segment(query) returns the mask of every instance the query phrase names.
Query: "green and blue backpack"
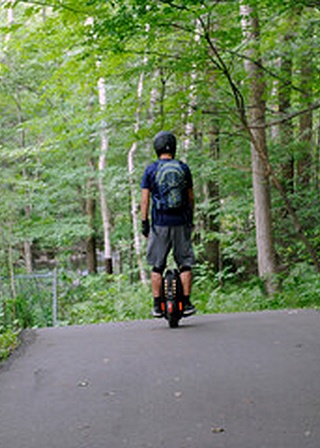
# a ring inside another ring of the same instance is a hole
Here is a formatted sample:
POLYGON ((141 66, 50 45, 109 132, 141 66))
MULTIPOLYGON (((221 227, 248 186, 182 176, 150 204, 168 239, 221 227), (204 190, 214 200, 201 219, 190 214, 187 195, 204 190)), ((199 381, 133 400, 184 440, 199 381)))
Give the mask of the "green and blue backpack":
POLYGON ((185 175, 185 170, 183 169, 182 162, 173 159, 171 160, 159 160, 155 179, 158 190, 158 194, 155 198, 156 208, 159 210, 171 210, 180 208, 184 205, 185 199, 186 180, 185 175))

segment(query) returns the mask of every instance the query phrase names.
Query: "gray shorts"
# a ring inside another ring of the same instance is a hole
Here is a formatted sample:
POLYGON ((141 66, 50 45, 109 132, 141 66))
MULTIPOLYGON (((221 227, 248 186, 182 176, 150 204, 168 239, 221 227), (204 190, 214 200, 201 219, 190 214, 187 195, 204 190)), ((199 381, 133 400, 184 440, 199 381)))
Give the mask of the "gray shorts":
POLYGON ((167 257, 171 249, 173 249, 173 257, 179 268, 186 266, 190 267, 194 265, 195 259, 193 251, 191 238, 192 228, 189 226, 183 225, 185 226, 172 226, 168 227, 160 226, 155 226, 151 231, 149 238, 147 252, 147 261, 149 265, 159 268, 165 268, 167 257))

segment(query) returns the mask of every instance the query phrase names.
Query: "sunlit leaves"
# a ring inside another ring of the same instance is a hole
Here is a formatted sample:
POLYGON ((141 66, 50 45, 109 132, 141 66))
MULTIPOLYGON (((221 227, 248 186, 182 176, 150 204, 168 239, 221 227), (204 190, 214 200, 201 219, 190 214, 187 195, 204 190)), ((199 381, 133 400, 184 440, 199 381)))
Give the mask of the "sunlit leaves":
MULTIPOLYGON (((87 194, 85 185, 92 172, 87 165, 91 159, 96 161, 99 153, 100 124, 102 119, 107 123, 110 144, 105 179, 113 220, 113 243, 130 237, 129 194, 126 173, 127 153, 133 142, 138 139, 135 179, 139 193, 139 180, 145 166, 153 157, 152 136, 163 126, 173 129, 179 138, 179 155, 183 156, 186 121, 192 116, 195 135, 187 158, 195 173, 197 200, 201 214, 205 213, 204 191, 209 178, 219 181, 222 209, 225 213, 223 224, 232 234, 226 249, 231 253, 242 244, 233 223, 239 209, 244 221, 252 207, 249 143, 243 134, 231 92, 217 58, 207 40, 208 35, 233 79, 245 98, 248 93, 248 84, 243 69, 244 54, 238 2, 206 0, 47 0, 44 5, 23 1, 15 2, 13 24, 8 26, 5 13, 1 18, 1 34, 3 42, 10 31, 10 39, 0 59, 0 94, 1 130, 0 141, 1 189, 5 198, 0 208, 1 220, 5 219, 11 206, 12 218, 23 231, 19 236, 36 235, 48 244, 72 244, 84 237, 88 229, 83 221, 83 200, 87 194), (220 161, 211 161, 209 136, 214 122, 219 125, 220 161), (144 88, 141 105, 141 125, 138 135, 134 131, 137 107, 136 91, 140 73, 144 73, 144 88), (106 78, 107 104, 105 112, 100 112, 97 96, 97 79, 106 78), (26 220, 24 209, 28 203, 34 208, 31 221, 26 220)), ((277 61, 285 54, 293 58, 292 97, 292 111, 305 107, 300 94, 300 63, 302 55, 312 47, 314 60, 314 69, 310 85, 316 98, 319 90, 318 49, 319 10, 302 8, 318 6, 316 1, 287 1, 256 0, 260 13, 262 61, 267 85, 268 120, 276 119, 276 97, 271 95, 282 77, 277 61), (313 39, 305 39, 311 24, 314 28, 313 39)), ((280 167, 287 149, 272 140, 270 130, 269 143, 272 163, 280 167)), ((302 146, 292 141, 290 145, 297 157, 302 146)), ((252 249, 251 238, 247 234, 248 246, 252 249)), ((101 233, 101 222, 97 217, 97 227, 101 233)), ((296 120, 295 140, 299 139, 296 120)))

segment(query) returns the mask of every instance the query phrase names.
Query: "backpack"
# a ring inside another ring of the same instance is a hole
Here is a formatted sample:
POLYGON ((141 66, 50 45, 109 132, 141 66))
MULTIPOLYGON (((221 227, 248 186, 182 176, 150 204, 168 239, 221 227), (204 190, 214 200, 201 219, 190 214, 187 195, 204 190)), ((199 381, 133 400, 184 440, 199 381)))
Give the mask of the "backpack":
POLYGON ((173 159, 171 160, 159 161, 155 178, 158 189, 158 194, 155 198, 156 206, 157 209, 166 210, 181 208, 184 203, 184 198, 186 183, 185 172, 180 161, 173 159))

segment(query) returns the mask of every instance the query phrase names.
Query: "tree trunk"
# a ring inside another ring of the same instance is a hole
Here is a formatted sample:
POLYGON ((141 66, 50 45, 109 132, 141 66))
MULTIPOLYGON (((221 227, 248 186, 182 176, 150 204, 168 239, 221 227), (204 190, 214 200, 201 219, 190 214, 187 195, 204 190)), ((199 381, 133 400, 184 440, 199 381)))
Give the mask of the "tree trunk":
MULTIPOLYGON (((138 145, 136 140, 132 145, 128 155, 128 167, 129 181, 131 197, 131 213, 133 225, 134 237, 134 246, 135 252, 137 259, 139 271, 140 279, 143 284, 147 284, 147 277, 145 269, 144 269, 141 251, 140 231, 139 224, 140 224, 139 217, 139 211, 138 204, 136 198, 136 191, 134 177, 134 156, 137 150, 138 145)), ((138 85, 137 96, 138 104, 136 112, 135 134, 139 133, 140 125, 140 113, 144 79, 144 75, 145 74, 141 73, 139 79, 138 85)))
POLYGON ((159 93, 157 88, 156 87, 159 76, 160 75, 159 70, 158 71, 157 69, 152 78, 152 84, 153 86, 151 90, 150 97, 148 113, 148 125, 151 127, 154 122, 155 116, 155 110, 157 105, 159 93))
POLYGON ((129 152, 128 157, 128 165, 129 179, 131 198, 131 213, 133 225, 134 239, 134 248, 137 259, 140 279, 143 284, 147 284, 147 276, 143 264, 141 249, 140 232, 139 223, 140 225, 139 216, 139 211, 138 204, 136 198, 136 192, 134 178, 133 176, 134 172, 134 155, 137 149, 137 142, 134 142, 129 152))
POLYGON ((96 210, 95 183, 95 162, 93 158, 88 158, 87 163, 89 174, 86 184, 86 190, 85 199, 83 202, 83 213, 87 216, 89 229, 89 235, 86 239, 85 243, 86 263, 87 270, 89 274, 97 274, 97 264, 96 241, 95 216, 96 210))
MULTIPOLYGON (((313 111, 309 110, 300 117, 300 133, 302 145, 297 167, 298 175, 297 183, 303 187, 307 187, 310 183, 312 171, 311 169, 312 161, 312 138, 313 116, 313 111)), ((310 43, 310 48, 303 55, 301 59, 301 90, 303 90, 301 102, 306 107, 312 103, 312 77, 313 73, 312 60, 312 46, 310 43)), ((309 24, 308 34, 308 38, 311 44, 312 39, 313 27, 309 24)))
MULTIPOLYGON (((99 177, 98 182, 100 197, 101 211, 103 224, 104 234, 104 257, 106 273, 111 275, 113 271, 112 260, 112 252, 110 238, 110 220, 104 184, 104 175, 106 160, 106 155, 109 145, 106 126, 104 119, 102 119, 101 124, 101 148, 99 160, 99 177)), ((105 83, 104 78, 100 78, 98 82, 99 101, 101 112, 104 113, 106 108, 106 96, 105 83)))
MULTIPOLYGON (((24 241, 24 253, 25 267, 28 274, 31 274, 33 271, 33 266, 32 245, 32 241, 28 239, 24 241)), ((32 219, 31 218, 32 204, 25 206, 25 215, 27 219, 28 220, 32 219)), ((27 180, 27 174, 25 169, 23 174, 25 179, 27 180)))
POLYGON ((195 69, 191 74, 191 83, 189 89, 189 103, 187 107, 187 111, 185 115, 186 119, 185 126, 185 136, 183 145, 184 147, 184 153, 185 159, 192 145, 192 140, 195 132, 194 117, 194 112, 197 102, 196 83, 197 75, 195 69))
MULTIPOLYGON (((206 229, 209 233, 210 237, 206 244, 209 265, 214 272, 219 272, 222 268, 222 263, 220 251, 220 242, 216 235, 220 232, 220 218, 219 214, 220 208, 220 187, 216 172, 213 176, 207 183, 208 205, 208 210, 206 214, 205 223, 206 229)), ((216 101, 215 94, 213 93, 211 111, 212 113, 209 124, 209 141, 210 157, 214 162, 218 162, 220 157, 220 126, 217 111, 215 105, 216 101)), ((215 92, 217 83, 215 69, 209 73, 209 75, 213 92, 215 92)), ((211 32, 214 36, 218 27, 218 23, 213 23, 211 32)), ((209 52, 213 57, 212 50, 209 48, 209 52)))
POLYGON ((30 242, 31 241, 24 241, 24 251, 25 265, 27 273, 30 274, 33 272, 32 253, 32 246, 30 242))
POLYGON ((319 196, 319 187, 320 181, 319 183, 320 177, 320 115, 319 113, 317 130, 317 134, 316 138, 317 138, 316 144, 315 163, 315 188, 318 193, 318 198, 319 196))
MULTIPOLYGON (((280 66, 281 81, 279 81, 279 111, 280 117, 286 120, 279 124, 281 150, 284 155, 281 165, 282 175, 282 181, 286 192, 293 193, 294 189, 294 159, 291 147, 293 140, 293 133, 292 120, 287 119, 287 115, 291 107, 291 92, 292 70, 292 58, 290 54, 285 52, 281 57, 280 66)), ((285 43, 291 40, 291 35, 287 34, 284 39, 285 43)))
MULTIPOLYGON (((33 270, 32 251, 32 243, 33 242, 28 239, 24 241, 24 257, 26 270, 28 274, 31 274, 33 270)), ((24 211, 25 209, 25 215, 27 220, 31 219, 32 204, 25 206, 24 211)), ((23 175, 25 179, 27 185, 28 177, 27 172, 24 168, 23 173, 23 175)), ((22 147, 25 147, 24 137, 23 139, 22 137, 22 147)), ((28 195, 28 190, 27 188, 26 195, 27 197, 28 195)))
MULTIPOLYGON (((220 206, 220 188, 218 180, 215 178, 209 180, 207 186, 209 209, 206 215, 206 229, 211 235, 210 240, 206 243, 208 260, 210 266, 215 272, 219 272, 221 267, 220 246, 219 240, 215 235, 220 232, 219 210, 220 206)), ((212 121, 209 133, 210 143, 210 156, 213 160, 218 161, 220 156, 219 131, 219 126, 215 120, 212 121)))
MULTIPOLYGON (((32 243, 27 239, 24 243, 24 255, 25 265, 27 273, 31 274, 33 269, 32 262, 32 243)), ((20 100, 17 95, 17 101, 18 117, 21 128, 20 135, 21 136, 20 143, 21 148, 25 148, 25 132, 23 126, 23 117, 20 100)), ((8 30, 14 23, 14 9, 13 11, 14 0, 10 0, 7 14, 8 30)), ((25 212, 27 219, 30 219, 31 211, 32 207, 33 206, 29 205, 25 207, 25 212)), ((5 41, 6 45, 9 41, 11 36, 10 32, 6 34, 5 41)), ((28 178, 26 168, 23 171, 23 176, 27 182, 28 178)), ((12 289, 15 289, 14 284, 12 289)))
MULTIPOLYGON (((15 299, 17 295, 16 288, 15 278, 14 267, 14 255, 12 243, 11 243, 13 238, 12 237, 13 232, 12 231, 12 223, 11 218, 9 218, 8 229, 8 264, 10 279, 11 294, 13 299, 15 299)), ((13 302, 13 308, 14 320, 15 318, 15 305, 13 302)))
MULTIPOLYGON (((185 128, 184 149, 184 153, 186 157, 192 145, 192 139, 195 133, 194 114, 197 104, 197 64, 193 62, 193 69, 191 73, 190 80, 190 85, 186 87, 189 89, 187 110, 185 114, 185 128)), ((198 20, 196 23, 195 33, 194 40, 198 45, 200 41, 200 32, 199 34, 201 24, 198 20)))
POLYGON ((265 85, 263 79, 263 74, 260 67, 259 40, 259 23, 256 9, 242 0, 240 3, 241 20, 243 33, 247 47, 246 54, 245 67, 248 77, 248 82, 251 90, 249 124, 253 139, 255 143, 251 142, 251 151, 253 182, 255 214, 256 232, 256 240, 258 255, 258 268, 260 277, 265 280, 266 290, 270 295, 274 294, 276 287, 274 280, 276 272, 275 253, 273 237, 271 209, 271 200, 269 174, 262 158, 256 148, 258 146, 260 152, 267 157, 267 149, 265 127, 265 85))
MULTIPOLYGON (((87 269, 89 274, 97 274, 97 265, 96 242, 95 228, 94 224, 96 207, 96 201, 93 196, 93 192, 94 182, 93 177, 88 180, 87 196, 86 201, 86 213, 88 217, 89 221, 90 234, 86 240, 86 259, 87 269)), ((93 163, 91 163, 91 168, 93 168, 93 163)))
MULTIPOLYGON (((98 165, 98 186, 100 198, 101 213, 104 233, 104 261, 106 274, 113 274, 112 255, 112 250, 110 238, 110 231, 111 225, 104 183, 104 175, 106 163, 106 156, 108 149, 109 143, 106 123, 104 117, 107 102, 106 95, 105 78, 100 77, 97 84, 98 94, 101 116, 102 116, 100 133, 101 139, 100 155, 98 165)), ((93 17, 88 17, 85 22, 85 26, 89 26, 92 27, 94 23, 93 17)), ((96 65, 99 69, 100 62, 97 62, 96 65)))

